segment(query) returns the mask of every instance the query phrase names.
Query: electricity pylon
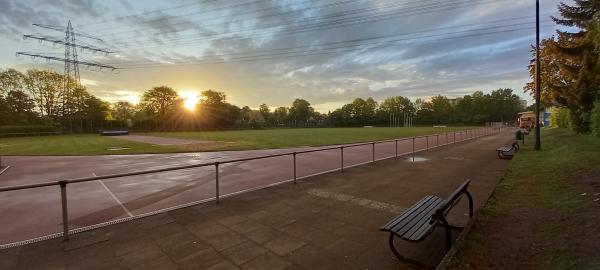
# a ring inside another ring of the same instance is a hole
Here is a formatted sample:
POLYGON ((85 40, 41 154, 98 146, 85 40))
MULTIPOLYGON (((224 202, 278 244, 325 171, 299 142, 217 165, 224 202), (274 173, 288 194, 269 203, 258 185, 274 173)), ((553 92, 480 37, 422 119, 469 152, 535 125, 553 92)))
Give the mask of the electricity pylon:
POLYGON ((34 26, 57 31, 65 33, 65 38, 60 38, 49 36, 33 35, 29 34, 22 37, 25 39, 35 39, 41 42, 47 42, 64 46, 64 58, 49 55, 41 53, 29 52, 16 52, 17 56, 28 56, 34 58, 46 59, 48 61, 59 61, 64 62, 63 103, 63 115, 69 115, 70 129, 72 133, 72 118, 73 108, 69 101, 72 97, 73 91, 77 86, 81 84, 80 78, 79 65, 101 69, 109 69, 113 71, 117 69, 116 67, 99 63, 88 61, 80 61, 78 58, 78 50, 83 51, 88 51, 94 53, 102 53, 106 55, 114 52, 109 50, 80 42, 82 44, 77 44, 76 41, 79 41, 79 37, 102 42, 102 40, 86 33, 75 31, 72 26, 70 19, 66 27, 37 24, 33 24, 34 26))

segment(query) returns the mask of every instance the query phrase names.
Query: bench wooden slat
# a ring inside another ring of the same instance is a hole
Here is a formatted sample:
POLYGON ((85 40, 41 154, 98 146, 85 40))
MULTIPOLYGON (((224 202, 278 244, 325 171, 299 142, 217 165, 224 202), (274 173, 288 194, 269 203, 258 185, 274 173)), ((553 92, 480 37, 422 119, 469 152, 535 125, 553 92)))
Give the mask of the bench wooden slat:
POLYGON ((385 230, 389 231, 399 223, 408 218, 414 218, 414 216, 418 214, 419 208, 423 207, 423 205, 425 205, 434 197, 430 196, 426 196, 412 206, 399 216, 393 219, 381 228, 380 230, 385 230))
POLYGON ((439 204, 443 201, 440 197, 435 197, 430 201, 431 203, 425 207, 422 211, 405 225, 399 228, 394 228, 394 231, 399 235, 403 237, 410 231, 415 227, 419 227, 425 223, 428 223, 431 216, 439 206, 439 204))
POLYGON ((437 224, 434 222, 430 222, 433 215, 438 208, 443 205, 444 201, 441 199, 431 207, 426 215, 423 215, 419 223, 419 226, 415 226, 409 230, 403 235, 405 240, 414 241, 420 241, 425 234, 419 233, 419 231, 423 230, 423 232, 427 232, 433 228, 437 224))
POLYGON ((402 237, 403 232, 400 231, 404 229, 404 231, 408 230, 411 227, 415 225, 415 224, 423 214, 423 212, 430 208, 430 206, 436 202, 436 197, 432 196, 426 196, 421 204, 411 207, 410 211, 407 211, 407 213, 400 216, 396 219, 397 221, 394 225, 387 228, 387 230, 395 233, 402 237))
POLYGON ((435 226, 435 224, 430 224, 431 217, 440 206, 444 200, 435 196, 428 196, 421 200, 422 203, 417 204, 404 214, 397 218, 395 224, 381 229, 391 232, 408 241, 419 241, 410 236, 413 232, 424 226, 429 227, 435 226))

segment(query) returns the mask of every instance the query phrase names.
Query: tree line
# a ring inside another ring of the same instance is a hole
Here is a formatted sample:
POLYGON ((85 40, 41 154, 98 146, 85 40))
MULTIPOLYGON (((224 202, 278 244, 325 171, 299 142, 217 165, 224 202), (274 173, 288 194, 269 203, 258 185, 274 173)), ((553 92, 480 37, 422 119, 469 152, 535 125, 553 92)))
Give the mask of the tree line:
MULTIPOLYGON (((554 22, 566 30, 558 30, 555 35, 540 42, 541 82, 540 86, 543 105, 547 107, 555 107, 554 125, 570 128, 580 133, 593 132, 600 135, 600 1, 594 0, 577 0, 571 5, 561 3, 557 6, 561 17, 553 17, 554 22)), ((523 89, 529 92, 535 95, 535 64, 536 52, 532 47, 532 59, 529 69, 532 80, 523 89)))
POLYGON ((18 126, 39 125, 53 126, 67 132, 94 132, 100 129, 115 128, 126 128, 142 130, 206 130, 240 128, 287 127, 362 126, 371 125, 388 126, 392 116, 398 119, 406 115, 414 118, 413 124, 421 125, 442 124, 482 124, 486 122, 514 122, 518 112, 523 110, 518 97, 509 89, 499 89, 485 95, 481 90, 453 100, 441 95, 432 97, 428 100, 418 99, 413 102, 409 98, 400 96, 391 97, 379 102, 370 97, 365 99, 358 98, 338 109, 325 113, 317 112, 308 100, 297 98, 288 106, 272 108, 262 103, 256 111, 247 106, 239 107, 229 103, 224 92, 210 90, 202 91, 193 111, 183 105, 187 102, 174 89, 167 86, 154 87, 144 92, 138 105, 125 101, 110 103, 102 100, 89 93, 84 86, 72 82, 67 84, 63 75, 52 71, 32 69, 22 73, 11 68, 0 72, 0 125, 14 125, 18 126), (65 89, 65 85, 76 85, 71 89, 65 89))

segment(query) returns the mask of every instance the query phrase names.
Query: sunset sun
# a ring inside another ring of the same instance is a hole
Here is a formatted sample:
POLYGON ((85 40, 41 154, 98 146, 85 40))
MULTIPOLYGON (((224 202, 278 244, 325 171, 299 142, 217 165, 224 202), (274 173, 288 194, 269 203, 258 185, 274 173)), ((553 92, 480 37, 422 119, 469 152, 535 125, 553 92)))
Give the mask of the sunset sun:
POLYGON ((196 107, 197 104, 199 100, 199 96, 197 92, 198 91, 185 90, 187 91, 183 91, 179 92, 180 97, 183 99, 183 107, 189 111, 195 111, 196 107))

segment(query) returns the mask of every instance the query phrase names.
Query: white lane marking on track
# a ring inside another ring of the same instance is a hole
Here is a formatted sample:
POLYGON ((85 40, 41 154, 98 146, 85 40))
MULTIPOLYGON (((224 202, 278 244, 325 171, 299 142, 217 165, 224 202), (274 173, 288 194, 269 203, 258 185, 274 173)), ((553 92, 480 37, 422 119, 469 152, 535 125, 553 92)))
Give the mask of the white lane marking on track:
MULTIPOLYGON (((123 204, 105 184, 104 184, 102 180, 98 180, 98 181, 105 189, 111 196, 121 207, 127 214, 129 217, 133 217, 133 215, 123 204)), ((97 176, 93 171, 92 174, 95 178, 97 176)))

